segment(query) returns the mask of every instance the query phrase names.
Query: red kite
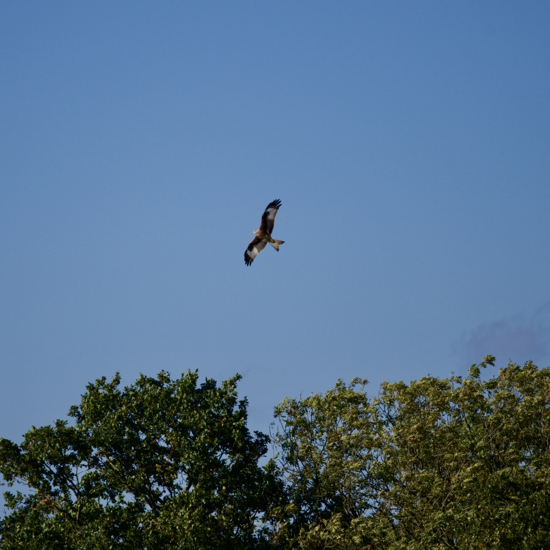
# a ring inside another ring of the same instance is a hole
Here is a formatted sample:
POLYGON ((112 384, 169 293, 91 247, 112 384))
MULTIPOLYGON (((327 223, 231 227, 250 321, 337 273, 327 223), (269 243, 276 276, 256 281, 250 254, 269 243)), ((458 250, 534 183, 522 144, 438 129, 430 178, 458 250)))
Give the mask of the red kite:
POLYGON ((268 204, 262 216, 261 221, 260 228, 252 232, 255 236, 248 246, 244 254, 244 259, 247 266, 251 265, 256 256, 264 249, 267 243, 269 243, 274 247, 276 251, 279 251, 279 246, 284 243, 284 241, 273 239, 271 235, 274 225, 276 214, 281 205, 281 201, 277 199, 268 204))

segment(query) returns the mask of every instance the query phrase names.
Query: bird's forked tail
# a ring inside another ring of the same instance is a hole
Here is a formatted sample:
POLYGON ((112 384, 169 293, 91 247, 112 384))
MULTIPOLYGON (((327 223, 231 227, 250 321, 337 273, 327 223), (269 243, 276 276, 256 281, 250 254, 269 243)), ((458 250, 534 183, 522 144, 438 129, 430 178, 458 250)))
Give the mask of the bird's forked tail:
POLYGON ((279 251, 280 244, 281 246, 285 242, 280 240, 274 239, 273 238, 271 242, 270 240, 270 244, 274 247, 276 251, 279 251))

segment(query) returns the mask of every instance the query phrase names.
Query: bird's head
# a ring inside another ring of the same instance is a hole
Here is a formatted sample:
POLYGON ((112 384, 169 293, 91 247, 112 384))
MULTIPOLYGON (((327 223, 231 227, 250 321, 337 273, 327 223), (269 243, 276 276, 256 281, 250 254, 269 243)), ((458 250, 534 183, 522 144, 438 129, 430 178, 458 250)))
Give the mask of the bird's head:
POLYGON ((253 235, 258 236, 259 230, 255 230, 251 232, 253 233, 251 234, 255 234, 253 235))

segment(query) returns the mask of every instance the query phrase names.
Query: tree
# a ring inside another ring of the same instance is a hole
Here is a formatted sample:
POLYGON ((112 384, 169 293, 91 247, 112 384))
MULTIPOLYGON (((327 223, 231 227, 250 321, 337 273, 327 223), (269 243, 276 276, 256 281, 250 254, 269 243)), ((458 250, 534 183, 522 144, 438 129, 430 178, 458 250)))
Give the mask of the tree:
POLYGON ((550 539, 550 369, 539 369, 529 362, 523 368, 512 363, 484 383, 480 377, 480 369, 494 364, 494 358, 488 356, 480 366, 471 366, 469 377, 444 380, 429 377, 410 384, 386 384, 376 402, 380 418, 385 430, 379 472, 382 487, 379 510, 374 519, 378 531, 386 533, 387 548, 546 548, 550 539))
POLYGON ((286 399, 274 410, 280 424, 274 439, 280 453, 274 469, 286 483, 285 500, 272 511, 273 527, 272 538, 283 547, 307 549, 324 548, 368 548, 372 541, 365 529, 365 523, 375 508, 377 496, 377 480, 371 468, 379 459, 379 429, 376 418, 376 410, 365 392, 366 381, 357 379, 348 386, 341 381, 324 395, 315 394, 302 399, 286 399))
POLYGON ((319 548, 344 549, 381 548, 387 549, 488 548, 545 548, 550 540, 550 369, 539 369, 529 362, 523 368, 511 363, 490 380, 481 381, 480 369, 495 363, 489 355, 481 365, 472 367, 468 378, 454 377, 442 380, 430 376, 410 383, 383 384, 378 396, 368 398, 363 382, 355 381, 349 386, 341 382, 324 395, 314 395, 298 400, 285 400, 275 411, 281 423, 275 438, 280 450, 277 465, 278 474, 285 480, 286 502, 272 511, 273 538, 288 548, 315 549, 319 548))
POLYGON ((140 549, 258 548, 264 543, 255 524, 260 520, 275 486, 269 474, 258 466, 258 460, 266 453, 268 437, 260 433, 250 434, 247 428, 246 400, 238 400, 236 390, 239 374, 217 386, 213 379, 197 385, 198 373, 189 372, 174 381, 163 371, 155 378, 142 376, 132 385, 121 389, 119 374, 109 382, 103 378, 88 386, 80 405, 71 408, 72 423, 57 420, 54 425, 30 429, 20 446, 5 439, 0 439, 0 471, 7 483, 24 482, 30 490, 29 494, 5 493, 9 513, 0 521, 0 541, 3 550, 20 549, 54 550, 119 548, 140 549))
POLYGON ((280 423, 272 440, 279 454, 262 469, 257 463, 267 450, 268 437, 258 432, 251 436, 246 427, 246 400, 237 400, 237 376, 217 386, 213 379, 197 385, 198 374, 189 372, 175 381, 162 371, 156 379, 142 376, 134 384, 121 389, 119 376, 90 383, 80 405, 70 409, 71 422, 57 421, 51 426, 30 429, 21 445, 0 439, 0 472, 8 483, 25 482, 30 494, 6 493, 8 513, 0 522, 1 550, 148 549, 218 549, 271 548, 311 550, 524 548, 547 548, 550 537, 550 368, 510 364, 485 381, 480 371, 495 363, 489 355, 482 364, 471 366, 469 377, 433 378, 383 384, 376 396, 368 396, 365 381, 355 380, 348 385, 341 381, 327 393, 283 401, 274 411, 280 423))

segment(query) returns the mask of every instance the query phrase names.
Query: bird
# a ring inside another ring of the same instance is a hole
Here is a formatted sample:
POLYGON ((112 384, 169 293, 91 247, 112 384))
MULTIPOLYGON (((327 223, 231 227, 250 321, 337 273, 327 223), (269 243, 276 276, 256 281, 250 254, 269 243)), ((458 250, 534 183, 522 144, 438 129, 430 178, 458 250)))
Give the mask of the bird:
POLYGON ((280 246, 285 242, 271 237, 277 212, 281 205, 281 201, 277 199, 268 204, 261 218, 260 228, 252 232, 255 236, 255 237, 249 244, 244 254, 244 258, 246 266, 250 266, 256 257, 265 247, 268 242, 278 251, 280 246))

